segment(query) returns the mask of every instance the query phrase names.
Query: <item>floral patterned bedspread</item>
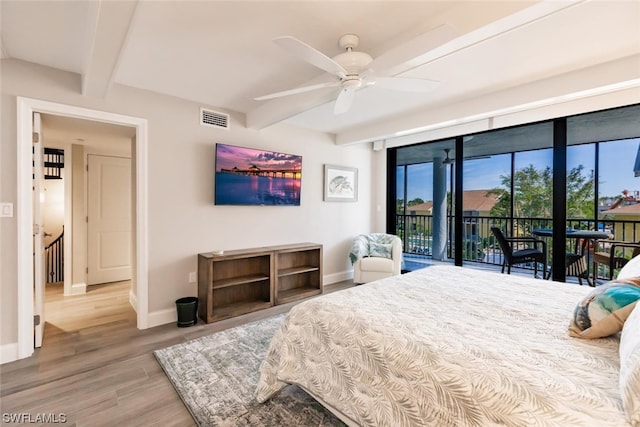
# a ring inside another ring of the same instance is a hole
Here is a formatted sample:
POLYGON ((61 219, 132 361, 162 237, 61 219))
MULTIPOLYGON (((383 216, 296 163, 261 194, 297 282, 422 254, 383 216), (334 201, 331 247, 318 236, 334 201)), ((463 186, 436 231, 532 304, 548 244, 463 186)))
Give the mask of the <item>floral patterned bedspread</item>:
POLYGON ((353 423, 364 426, 618 426, 627 425, 618 387, 619 375, 618 336, 594 340, 573 339, 568 333, 569 320, 576 304, 592 288, 450 266, 433 266, 425 269, 322 296, 299 304, 292 309, 273 338, 261 369, 256 398, 263 403, 288 383, 298 384, 353 423))

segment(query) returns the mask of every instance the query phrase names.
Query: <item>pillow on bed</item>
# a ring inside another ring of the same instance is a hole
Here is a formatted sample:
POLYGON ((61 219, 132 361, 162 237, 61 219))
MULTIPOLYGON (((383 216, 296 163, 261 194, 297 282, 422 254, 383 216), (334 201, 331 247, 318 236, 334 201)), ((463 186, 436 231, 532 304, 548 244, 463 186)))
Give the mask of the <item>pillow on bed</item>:
POLYGON ((631 277, 635 277, 640 276, 640 254, 630 260, 622 267, 617 276, 617 280, 631 277))
POLYGON ((627 318, 640 298, 640 276, 621 280, 614 280, 597 287, 579 302, 574 311, 569 330, 570 336, 589 339, 605 337, 621 331, 627 318))
POLYGON ((385 244, 373 242, 370 242, 369 252, 369 256, 374 257, 392 258, 392 244, 385 244))
POLYGON ((629 422, 634 426, 640 426, 640 309, 638 305, 632 312, 625 323, 621 334, 619 350, 620 356, 620 391, 623 404, 629 422))

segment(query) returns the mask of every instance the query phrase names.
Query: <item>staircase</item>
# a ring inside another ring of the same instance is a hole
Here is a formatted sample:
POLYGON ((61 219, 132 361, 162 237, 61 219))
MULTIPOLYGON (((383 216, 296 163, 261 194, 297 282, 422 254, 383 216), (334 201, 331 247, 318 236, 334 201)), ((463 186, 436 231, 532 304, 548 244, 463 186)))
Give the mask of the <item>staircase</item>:
POLYGON ((63 232, 53 241, 45 247, 46 273, 46 283, 53 283, 62 282, 64 279, 64 247, 63 243, 64 229, 63 232))
MULTIPOLYGON (((64 229, 61 234, 45 248, 46 270, 46 283, 53 283, 62 282, 64 279, 63 270, 64 272, 64 254, 63 241, 64 229)), ((45 147, 43 159, 43 173, 44 179, 62 179, 62 170, 64 167, 64 150, 60 149, 45 147)))

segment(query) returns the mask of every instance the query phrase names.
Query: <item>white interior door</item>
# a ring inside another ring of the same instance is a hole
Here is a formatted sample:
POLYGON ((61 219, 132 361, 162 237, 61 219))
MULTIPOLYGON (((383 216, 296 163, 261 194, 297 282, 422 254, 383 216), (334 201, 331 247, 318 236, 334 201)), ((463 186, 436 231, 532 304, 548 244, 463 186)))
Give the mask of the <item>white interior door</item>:
POLYGON ((41 194, 44 188, 43 181, 43 152, 40 113, 34 113, 33 118, 33 131, 34 135, 33 152, 33 216, 34 220, 33 231, 33 236, 34 256, 33 260, 34 274, 34 345, 37 349, 42 346, 44 327, 44 291, 45 281, 44 226, 42 221, 41 194))
POLYGON ((131 162, 129 158, 95 155, 88 155, 88 201, 87 210, 88 216, 87 285, 97 284, 131 279, 132 265, 132 222, 131 199, 131 162))

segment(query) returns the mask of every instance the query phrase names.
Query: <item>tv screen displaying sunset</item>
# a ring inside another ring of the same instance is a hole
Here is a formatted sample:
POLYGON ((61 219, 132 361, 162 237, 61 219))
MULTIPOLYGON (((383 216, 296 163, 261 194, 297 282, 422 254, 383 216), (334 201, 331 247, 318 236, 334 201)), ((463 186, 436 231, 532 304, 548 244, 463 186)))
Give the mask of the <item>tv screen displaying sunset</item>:
POLYGON ((215 169, 215 205, 300 205, 300 194, 302 171, 302 156, 222 144, 216 144, 215 169))

